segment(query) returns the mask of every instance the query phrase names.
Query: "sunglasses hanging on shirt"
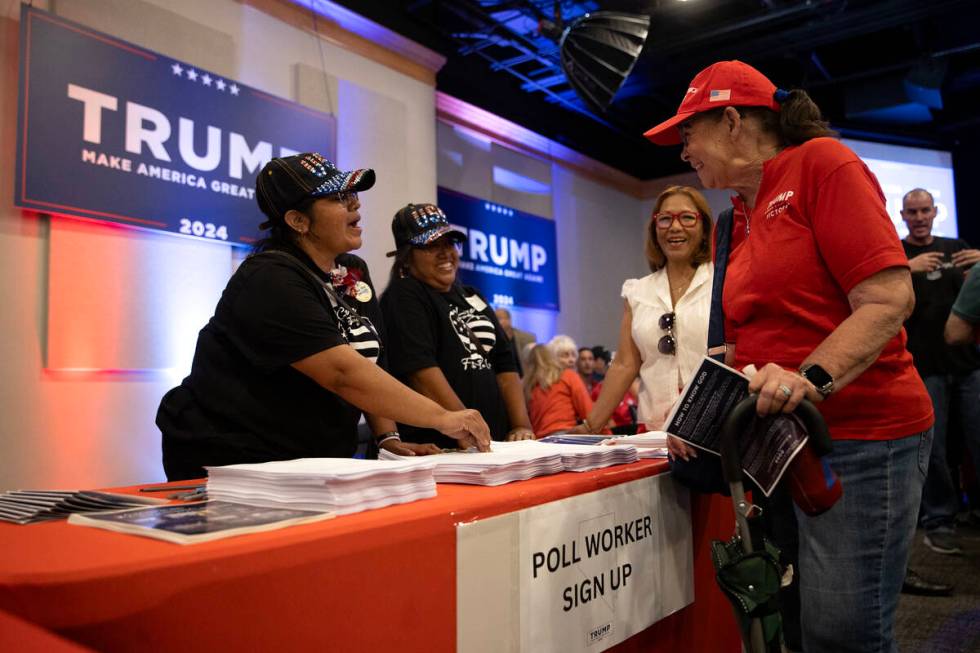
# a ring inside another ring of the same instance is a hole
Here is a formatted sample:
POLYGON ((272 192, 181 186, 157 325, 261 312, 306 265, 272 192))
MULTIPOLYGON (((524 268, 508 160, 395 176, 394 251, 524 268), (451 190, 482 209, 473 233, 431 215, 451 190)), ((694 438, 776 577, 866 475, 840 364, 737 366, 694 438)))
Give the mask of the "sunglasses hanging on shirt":
POLYGON ((663 315, 659 318, 659 327, 667 333, 658 340, 658 350, 661 354, 668 355, 674 355, 676 352, 676 341, 673 330, 675 322, 675 316, 674 312, 670 312, 663 315))

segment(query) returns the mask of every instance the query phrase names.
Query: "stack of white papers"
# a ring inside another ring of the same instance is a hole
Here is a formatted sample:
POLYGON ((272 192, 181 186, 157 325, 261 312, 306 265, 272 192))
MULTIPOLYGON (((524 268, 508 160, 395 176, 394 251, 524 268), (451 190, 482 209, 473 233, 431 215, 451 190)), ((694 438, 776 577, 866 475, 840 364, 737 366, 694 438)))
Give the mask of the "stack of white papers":
POLYGON ((380 451, 379 459, 404 461, 409 464, 435 464, 434 473, 436 482, 493 486, 565 471, 561 452, 542 445, 538 447, 507 447, 511 443, 491 442, 491 452, 478 452, 474 449, 463 452, 452 452, 417 458, 401 457, 386 451, 380 451))
POLYGON ((581 444, 557 443, 532 440, 494 443, 495 448, 506 451, 536 450, 542 448, 549 451, 557 450, 561 455, 564 470, 580 472, 616 465, 632 463, 638 461, 638 451, 636 447, 624 444, 603 444, 599 446, 585 443, 581 444))
POLYGON ((548 443, 532 440, 511 442, 491 442, 491 452, 479 453, 474 449, 464 452, 445 453, 416 459, 398 456, 385 451, 380 452, 380 459, 420 463, 428 462, 435 465, 434 475, 437 482, 482 485, 497 485, 565 471, 585 471, 609 466, 635 462, 638 458, 637 448, 627 445, 598 446, 577 444, 548 443))
POLYGON ((207 492, 210 499, 268 507, 277 507, 347 514, 436 496, 436 489, 432 464, 422 458, 405 462, 333 458, 309 458, 256 464, 241 464, 208 468, 207 492))
POLYGON ((617 436, 612 439, 610 443, 617 444, 628 444, 637 448, 639 457, 644 459, 649 458, 667 458, 667 432, 663 431, 652 431, 640 434, 625 436, 617 436))

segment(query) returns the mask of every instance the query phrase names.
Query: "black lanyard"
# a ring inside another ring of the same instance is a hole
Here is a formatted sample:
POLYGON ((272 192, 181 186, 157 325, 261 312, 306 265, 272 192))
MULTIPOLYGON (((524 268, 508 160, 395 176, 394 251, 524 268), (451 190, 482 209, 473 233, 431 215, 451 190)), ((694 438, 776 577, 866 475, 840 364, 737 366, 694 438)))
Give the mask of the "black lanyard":
POLYGON ((708 352, 711 357, 720 362, 724 362, 726 343, 724 328, 723 291, 731 245, 731 236, 734 210, 730 208, 719 214, 715 227, 715 252, 713 281, 711 293, 711 306, 709 318, 708 341, 708 352))

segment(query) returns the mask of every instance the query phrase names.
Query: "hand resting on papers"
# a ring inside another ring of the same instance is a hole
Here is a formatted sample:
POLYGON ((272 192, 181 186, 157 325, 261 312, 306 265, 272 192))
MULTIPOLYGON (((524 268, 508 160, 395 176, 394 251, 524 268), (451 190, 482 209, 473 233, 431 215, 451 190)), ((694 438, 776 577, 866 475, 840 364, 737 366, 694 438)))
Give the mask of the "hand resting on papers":
POLYGON ((447 411, 436 425, 437 430, 459 442, 459 448, 464 449, 475 447, 480 451, 487 452, 490 448, 490 437, 489 428, 478 411, 471 409, 465 409, 458 411, 447 411))

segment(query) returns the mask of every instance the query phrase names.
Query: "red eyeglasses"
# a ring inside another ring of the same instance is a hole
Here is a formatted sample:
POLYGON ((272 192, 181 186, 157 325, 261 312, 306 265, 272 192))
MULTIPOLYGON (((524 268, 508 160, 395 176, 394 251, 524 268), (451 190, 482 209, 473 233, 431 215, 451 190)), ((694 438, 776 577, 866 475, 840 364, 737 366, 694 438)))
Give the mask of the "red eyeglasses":
POLYGON ((686 211, 674 212, 666 211, 657 212, 653 217, 653 221, 657 228, 668 230, 676 219, 682 227, 694 227, 702 217, 698 212, 686 211))

